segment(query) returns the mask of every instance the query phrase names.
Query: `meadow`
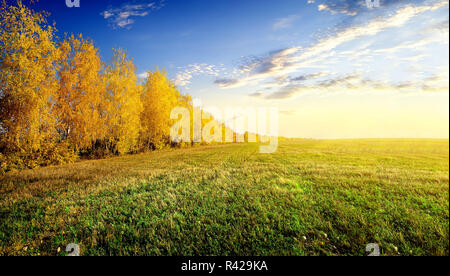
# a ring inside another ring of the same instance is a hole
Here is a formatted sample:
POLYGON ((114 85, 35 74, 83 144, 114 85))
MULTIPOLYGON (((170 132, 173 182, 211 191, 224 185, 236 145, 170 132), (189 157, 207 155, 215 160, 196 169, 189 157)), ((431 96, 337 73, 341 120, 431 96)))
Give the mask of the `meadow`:
POLYGON ((365 251, 367 243, 378 243, 382 255, 449 255, 449 140, 387 140, 283 140, 275 154, 260 154, 258 144, 231 144, 166 150, 102 160, 82 161, 74 164, 12 172, 0 176, 0 255, 66 255, 65 248, 70 243, 80 244, 82 255, 175 255, 179 256, 254 255, 258 256, 277 255, 368 255, 365 251))

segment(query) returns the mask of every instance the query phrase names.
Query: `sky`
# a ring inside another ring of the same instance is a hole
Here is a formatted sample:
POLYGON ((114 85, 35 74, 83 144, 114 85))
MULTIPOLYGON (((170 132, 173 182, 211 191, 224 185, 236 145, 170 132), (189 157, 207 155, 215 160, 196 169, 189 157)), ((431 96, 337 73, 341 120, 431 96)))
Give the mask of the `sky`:
POLYGON ((205 106, 230 107, 276 107, 279 111, 279 135, 287 137, 318 138, 449 138, 449 11, 448 0, 380 0, 378 5, 371 6, 364 0, 138 0, 133 1, 93 0, 80 0, 80 7, 68 8, 65 0, 40 0, 32 9, 50 11, 50 21, 55 21, 61 38, 66 33, 80 33, 93 40, 106 62, 112 57, 112 48, 124 48, 133 59, 142 78, 147 71, 162 67, 183 93, 188 93, 205 106))

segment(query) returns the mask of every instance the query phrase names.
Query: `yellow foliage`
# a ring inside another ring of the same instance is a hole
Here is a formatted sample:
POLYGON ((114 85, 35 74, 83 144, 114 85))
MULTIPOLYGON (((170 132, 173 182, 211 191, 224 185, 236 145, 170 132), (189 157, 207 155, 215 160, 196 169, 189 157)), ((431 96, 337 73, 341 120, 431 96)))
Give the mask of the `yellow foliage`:
POLYGON ((53 134, 55 124, 52 109, 51 96, 57 85, 56 78, 58 53, 53 40, 55 29, 47 24, 44 14, 34 12, 23 5, 19 0, 16 6, 9 6, 2 0, 0 10, 0 122, 4 133, 1 136, 3 146, 12 151, 31 152, 38 150, 46 138, 53 134))
POLYGON ((163 144, 170 140, 170 128, 173 124, 173 122, 170 118, 171 110, 179 105, 178 100, 180 98, 180 94, 176 87, 167 77, 165 72, 157 69, 155 72, 148 72, 148 77, 143 88, 142 100, 144 109, 141 116, 142 126, 142 140, 153 145, 155 148, 161 148, 163 144))
MULTIPOLYGON (((45 13, 37 13, 28 8, 19 1, 14 5, 10 5, 4 0, 0 1, 0 173, 12 170, 72 162, 80 155, 99 157, 112 153, 117 154, 131 153, 147 149, 159 149, 172 144, 170 140, 170 129, 175 122, 170 117, 171 111, 176 107, 184 107, 189 109, 192 119, 194 111, 191 97, 180 93, 177 88, 167 77, 166 72, 158 69, 149 73, 144 84, 140 84, 136 75, 136 67, 131 59, 120 49, 114 49, 114 55, 111 63, 106 65, 102 62, 98 51, 91 42, 80 36, 69 35, 61 42, 55 43, 55 28, 47 23, 45 13)), ((203 118, 201 126, 213 125, 224 128, 212 118, 203 118)), ((184 143, 177 146, 183 147, 189 145, 184 143)), ((191 134, 193 128, 191 119, 191 134)))
POLYGON ((119 153, 128 153, 137 151, 138 140, 141 126, 140 117, 143 107, 141 100, 141 94, 142 88, 138 83, 138 79, 136 75, 136 68, 131 59, 130 61, 122 49, 115 49, 112 63, 106 69, 107 112, 108 132, 107 136, 109 140, 118 142, 116 146, 119 153))
POLYGON ((103 112, 106 98, 106 92, 102 74, 101 75, 102 63, 97 50, 92 43, 83 39, 81 35, 77 38, 72 35, 64 40, 59 46, 61 54, 61 69, 59 72, 59 88, 56 97, 56 103, 55 107, 58 120, 58 129, 63 138, 68 140, 75 148, 90 148, 96 140, 105 138, 105 113, 103 112))

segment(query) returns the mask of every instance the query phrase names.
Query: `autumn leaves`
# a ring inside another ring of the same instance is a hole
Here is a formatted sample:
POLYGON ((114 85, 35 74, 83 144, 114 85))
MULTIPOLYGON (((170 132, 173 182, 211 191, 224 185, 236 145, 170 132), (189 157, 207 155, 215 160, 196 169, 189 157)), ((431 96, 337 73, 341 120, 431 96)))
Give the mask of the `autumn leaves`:
POLYGON ((170 128, 174 121, 170 119, 170 112, 176 105, 192 109, 191 97, 181 94, 163 71, 150 72, 146 81, 139 80, 136 74, 136 66, 123 50, 116 48, 111 62, 104 63, 92 42, 80 36, 68 35, 63 39, 57 39, 55 28, 47 22, 45 14, 34 12, 19 2, 15 5, 9 5, 2 0, 0 11, 0 150, 0 162, 4 171, 72 161, 79 154, 97 156, 138 152, 148 149, 158 149, 170 144, 170 128))

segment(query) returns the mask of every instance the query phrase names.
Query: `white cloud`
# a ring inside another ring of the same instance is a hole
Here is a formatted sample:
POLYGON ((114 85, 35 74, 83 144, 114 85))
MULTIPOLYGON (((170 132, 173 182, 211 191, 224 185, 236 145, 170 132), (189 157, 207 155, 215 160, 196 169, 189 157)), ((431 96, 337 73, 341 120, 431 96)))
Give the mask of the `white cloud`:
MULTIPOLYGON (((317 64, 320 64, 341 53, 335 52, 338 47, 344 44, 360 38, 364 38, 376 35, 390 28, 402 27, 412 19, 419 15, 429 11, 433 11, 449 5, 447 0, 417 6, 411 5, 406 6, 384 16, 378 17, 364 24, 352 26, 320 40, 309 48, 305 48, 298 46, 277 51, 272 52, 265 56, 251 59, 239 67, 238 73, 232 78, 217 80, 216 84, 223 88, 234 88, 249 85, 254 85, 271 78, 278 78, 299 71, 300 69, 310 67, 317 64)), ((372 59, 370 50, 359 54, 365 53, 367 57, 372 59)))
POLYGON ((185 86, 191 83, 191 79, 195 76, 204 75, 215 76, 215 77, 219 76, 220 72, 223 71, 223 66, 210 65, 206 64, 192 64, 185 67, 178 69, 183 69, 176 76, 174 80, 173 80, 176 85, 179 86, 185 86))
POLYGON ((293 23, 301 17, 297 15, 291 15, 284 18, 281 18, 277 20, 276 21, 273 25, 273 29, 276 30, 284 29, 292 27, 293 23))
POLYGON ((121 7, 117 8, 111 7, 101 13, 104 19, 107 19, 111 25, 115 28, 121 28, 130 27, 135 21, 134 17, 144 17, 149 15, 150 11, 160 9, 164 4, 164 0, 156 0, 150 1, 141 1, 136 4, 124 3, 121 7))
POLYGON ((355 16, 359 13, 355 10, 351 10, 349 6, 347 5, 338 6, 335 4, 332 6, 331 6, 327 4, 319 4, 318 7, 318 11, 327 11, 333 13, 331 14, 335 14, 339 13, 348 15, 353 16, 355 16))
POLYGON ((352 91, 356 92, 365 91, 382 91, 406 93, 425 92, 449 92, 448 80, 448 74, 434 75, 421 80, 410 81, 398 83, 391 83, 368 79, 362 78, 361 74, 356 73, 345 76, 319 81, 311 85, 295 84, 286 86, 278 91, 266 95, 262 93, 254 93, 249 96, 261 98, 268 100, 280 100, 289 99, 301 93, 308 92, 327 92, 332 93, 340 91, 352 91))
POLYGON ((330 10, 329 6, 325 4, 322 4, 318 5, 318 10, 321 11, 326 10, 330 10))
POLYGON ((146 72, 136 75, 138 76, 138 78, 142 79, 146 79, 147 78, 149 74, 146 72))

